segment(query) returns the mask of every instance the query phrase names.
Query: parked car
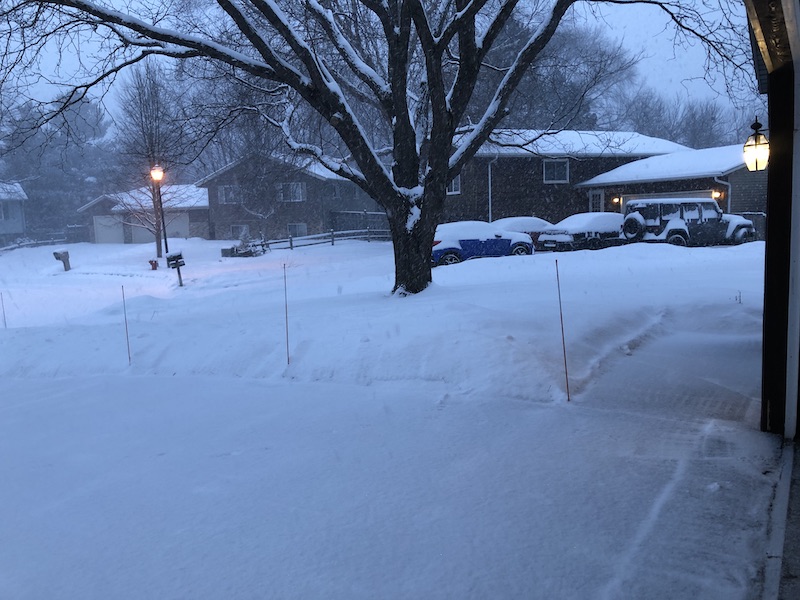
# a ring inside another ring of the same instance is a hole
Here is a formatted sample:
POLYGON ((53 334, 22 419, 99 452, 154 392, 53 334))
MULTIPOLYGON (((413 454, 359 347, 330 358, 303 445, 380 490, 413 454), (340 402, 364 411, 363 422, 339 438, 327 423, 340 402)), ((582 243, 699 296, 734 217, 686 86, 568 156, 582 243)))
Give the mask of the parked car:
POLYGON ((598 249, 621 243, 620 235, 623 219, 623 214, 612 212, 587 212, 569 216, 540 234, 538 241, 539 249, 552 250, 598 249))
POLYGON ((724 214, 715 200, 694 198, 660 198, 658 199, 632 200, 627 203, 623 227, 623 236, 629 241, 659 241, 684 246, 702 246, 722 244, 736 244, 754 240, 756 236, 756 231, 752 221, 738 215, 724 214))
POLYGON ((524 233, 514 232, 504 230, 492 224, 480 221, 463 221, 458 222, 442 224, 437 227, 433 244, 431 260, 434 266, 458 263, 472 258, 492 256, 521 255, 528 255, 533 253, 533 245, 530 236, 524 233))
POLYGON ((534 248, 538 248, 538 240, 539 236, 543 231, 553 228, 553 224, 543 219, 532 216, 519 216, 515 217, 508 217, 499 219, 492 222, 492 224, 508 231, 513 231, 525 233, 531 236, 534 248))

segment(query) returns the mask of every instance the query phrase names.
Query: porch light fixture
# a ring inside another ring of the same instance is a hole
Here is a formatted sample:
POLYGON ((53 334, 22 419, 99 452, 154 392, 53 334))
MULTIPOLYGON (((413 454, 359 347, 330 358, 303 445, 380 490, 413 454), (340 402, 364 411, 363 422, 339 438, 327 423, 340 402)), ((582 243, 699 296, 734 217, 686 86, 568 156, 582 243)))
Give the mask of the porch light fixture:
POLYGON ((769 143, 766 137, 761 131, 762 125, 757 118, 751 126, 754 132, 748 138, 743 149, 745 163, 749 171, 761 171, 766 169, 769 157, 769 143))
POLYGON ((164 249, 165 253, 169 253, 168 246, 166 224, 161 189, 161 182, 164 176, 164 171, 162 167, 157 164, 151 168, 150 173, 152 179, 155 184, 156 192, 156 199, 161 217, 161 222, 164 241, 164 249))
POLYGON ((717 190, 713 190, 711 194, 712 199, 717 200, 721 198, 723 193, 717 190))
POLYGON ((619 204, 620 202, 620 198, 618 197, 614 197, 612 200, 613 203, 615 204, 619 204))

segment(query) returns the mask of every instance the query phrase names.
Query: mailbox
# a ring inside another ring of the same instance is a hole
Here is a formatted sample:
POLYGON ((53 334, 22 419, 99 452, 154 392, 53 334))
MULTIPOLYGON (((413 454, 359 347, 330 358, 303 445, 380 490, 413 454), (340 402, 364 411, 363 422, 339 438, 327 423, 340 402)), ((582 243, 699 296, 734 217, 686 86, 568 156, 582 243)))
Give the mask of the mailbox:
POLYGON ((70 268, 69 251, 62 251, 60 252, 53 252, 55 259, 62 262, 65 271, 69 271, 71 267, 70 268))
POLYGON ((167 255, 166 259, 168 267, 173 268, 179 268, 185 266, 185 263, 182 256, 182 253, 167 255))

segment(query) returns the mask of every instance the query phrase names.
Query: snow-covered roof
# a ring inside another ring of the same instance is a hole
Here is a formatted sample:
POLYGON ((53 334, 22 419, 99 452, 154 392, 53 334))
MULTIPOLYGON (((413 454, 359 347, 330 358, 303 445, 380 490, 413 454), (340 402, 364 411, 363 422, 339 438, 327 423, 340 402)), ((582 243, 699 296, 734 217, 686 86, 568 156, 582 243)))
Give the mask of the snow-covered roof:
POLYGON ((723 176, 745 167, 742 146, 738 144, 729 146, 695 150, 687 150, 643 159, 626 164, 581 183, 577 187, 616 185, 633 183, 693 179, 723 176))
MULTIPOLYGON (((283 157, 277 157, 273 156, 268 159, 279 163, 283 163, 288 169, 295 169, 317 179, 324 180, 341 181, 345 181, 345 179, 337 175, 312 158, 304 158, 300 160, 283 157)), ((263 157, 252 155, 237 160, 226 165, 203 178, 194 184, 199 187, 206 187, 211 181, 232 170, 238 166, 250 160, 264 160, 263 157)))
POLYGON ((24 201, 28 199, 27 196, 19 183, 0 182, 0 201, 24 201))
POLYGON ((501 129, 494 132, 489 140, 479 150, 475 156, 526 156, 535 155, 559 157, 570 156, 582 157, 651 156, 689 150, 685 146, 663 139, 647 136, 634 132, 600 131, 575 131, 569 130, 549 132, 538 130, 501 129))
MULTIPOLYGON (((206 189, 197 187, 192 184, 187 185, 165 185, 161 186, 162 201, 166 210, 208 209, 208 193, 206 189)), ((114 204, 111 210, 115 212, 126 212, 129 207, 146 206, 152 204, 152 193, 150 187, 147 186, 128 191, 114 194, 105 194, 80 207, 77 212, 81 212, 103 201, 113 202, 114 204)))

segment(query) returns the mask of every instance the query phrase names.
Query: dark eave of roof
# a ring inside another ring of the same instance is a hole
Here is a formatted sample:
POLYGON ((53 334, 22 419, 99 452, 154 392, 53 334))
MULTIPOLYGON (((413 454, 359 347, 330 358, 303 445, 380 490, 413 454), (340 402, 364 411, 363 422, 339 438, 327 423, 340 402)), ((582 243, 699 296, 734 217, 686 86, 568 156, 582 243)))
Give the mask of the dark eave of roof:
MULTIPOLYGON (((771 73, 792 61, 791 49, 783 9, 780 0, 745 0, 749 22, 752 30, 752 36, 767 72, 771 73)), ((758 75, 759 66, 756 60, 756 71, 758 75)))

